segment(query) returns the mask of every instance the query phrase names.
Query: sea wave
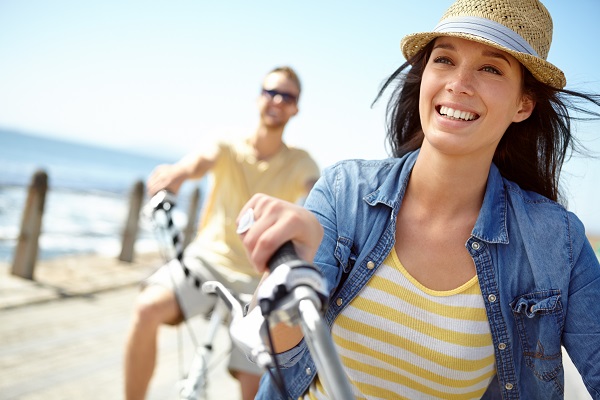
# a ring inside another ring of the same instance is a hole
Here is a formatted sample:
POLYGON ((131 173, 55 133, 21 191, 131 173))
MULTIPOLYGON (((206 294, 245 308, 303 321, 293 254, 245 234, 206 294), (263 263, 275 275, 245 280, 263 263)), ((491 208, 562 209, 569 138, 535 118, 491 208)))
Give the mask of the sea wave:
MULTIPOLYGON (((156 166, 170 161, 155 157, 79 143, 62 141, 40 136, 31 135, 0 128, 0 219, 0 261, 8 261, 12 258, 20 232, 22 216, 27 199, 29 187, 36 173, 43 171, 47 176, 47 189, 39 244, 38 259, 83 253, 92 253, 117 256, 120 252, 123 230, 128 219, 130 198, 133 188, 146 178, 156 166)), ((154 236, 152 224, 141 215, 135 250, 156 250, 158 243, 154 236)), ((187 210, 189 195, 198 185, 194 182, 187 182, 181 189, 176 210, 187 210)), ((175 216, 177 226, 181 226, 181 212, 175 216)))
MULTIPOLYGON (((38 259, 49 259, 65 255, 87 253, 116 256, 120 253, 123 234, 129 211, 129 197, 107 193, 76 190, 54 189, 47 192, 39 242, 38 259)), ((8 262, 12 259, 19 234, 23 209, 25 203, 27 188, 15 186, 11 187, 2 187, 0 191, 0 262, 8 262)), ((158 251, 160 244, 155 235, 153 223, 142 214, 139 221, 139 228, 135 246, 136 251, 158 251)), ((179 209, 174 216, 176 226, 182 228, 188 220, 179 209)))

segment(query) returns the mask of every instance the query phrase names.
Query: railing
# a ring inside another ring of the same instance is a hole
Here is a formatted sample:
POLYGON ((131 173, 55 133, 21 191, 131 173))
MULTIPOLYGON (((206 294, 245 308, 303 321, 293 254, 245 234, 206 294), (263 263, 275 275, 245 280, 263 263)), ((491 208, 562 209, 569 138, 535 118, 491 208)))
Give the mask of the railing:
MULTIPOLYGON (((39 239, 42 233, 42 223, 48 185, 48 174, 42 170, 38 170, 33 174, 22 215, 21 225, 15 248, 11 271, 12 275, 31 280, 34 280, 35 266, 37 261, 39 245, 39 239)), ((141 210, 145 194, 145 187, 143 181, 135 181, 130 192, 128 213, 121 235, 121 249, 118 259, 124 262, 133 262, 135 257, 135 245, 139 232, 141 210)), ((200 198, 200 188, 195 188, 192 192, 189 202, 187 224, 184 230, 184 244, 187 244, 194 238, 200 198)))

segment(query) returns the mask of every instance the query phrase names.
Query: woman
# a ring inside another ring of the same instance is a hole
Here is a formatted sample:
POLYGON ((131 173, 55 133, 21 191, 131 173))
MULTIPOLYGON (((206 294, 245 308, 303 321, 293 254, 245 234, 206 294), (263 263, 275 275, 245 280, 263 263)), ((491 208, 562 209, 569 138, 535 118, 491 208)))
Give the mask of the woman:
MULTIPOLYGON (((357 398, 449 398, 562 399, 564 390, 561 345, 567 349, 593 398, 600 398, 600 266, 579 219, 559 204, 558 180, 564 157, 573 146, 569 121, 567 95, 599 105, 598 98, 565 90, 564 73, 546 60, 552 35, 552 21, 545 7, 537 0, 459 0, 450 7, 433 32, 408 35, 401 43, 407 61, 384 85, 400 80, 389 107, 389 137, 395 158, 381 161, 343 161, 326 170, 305 203, 307 210, 258 194, 241 210, 253 209, 255 221, 242 239, 258 271, 264 271, 267 258, 284 240, 292 239, 300 255, 320 268, 330 287, 330 301, 326 318, 332 322, 332 335, 357 398)), ((278 327, 276 342, 290 398, 326 398, 315 367, 299 332, 278 327)), ((275 398, 279 395, 264 376, 258 398, 275 398)))

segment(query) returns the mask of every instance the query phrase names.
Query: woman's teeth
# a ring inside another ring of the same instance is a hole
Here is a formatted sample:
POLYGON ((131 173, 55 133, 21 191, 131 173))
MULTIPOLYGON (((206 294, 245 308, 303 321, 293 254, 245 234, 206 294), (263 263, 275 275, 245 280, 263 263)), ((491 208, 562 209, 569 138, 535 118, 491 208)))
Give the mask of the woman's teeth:
POLYGON ((439 111, 441 115, 445 115, 447 117, 454 119, 466 120, 467 121, 473 120, 476 118, 476 114, 469 112, 457 110, 444 106, 441 106, 439 111))

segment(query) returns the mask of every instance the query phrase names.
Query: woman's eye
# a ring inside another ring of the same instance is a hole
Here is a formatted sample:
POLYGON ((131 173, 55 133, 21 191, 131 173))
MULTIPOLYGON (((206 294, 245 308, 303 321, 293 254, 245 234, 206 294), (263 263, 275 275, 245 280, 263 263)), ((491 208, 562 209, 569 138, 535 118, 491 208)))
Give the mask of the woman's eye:
POLYGON ((488 72, 499 75, 503 75, 502 74, 497 68, 490 66, 486 66, 482 68, 482 70, 488 72))
POLYGON ((439 56, 439 57, 434 58, 434 63, 440 63, 447 64, 451 65, 452 63, 449 58, 443 56, 439 56))

